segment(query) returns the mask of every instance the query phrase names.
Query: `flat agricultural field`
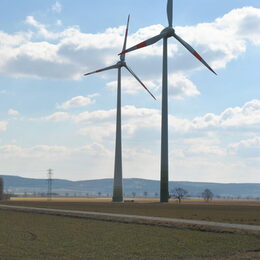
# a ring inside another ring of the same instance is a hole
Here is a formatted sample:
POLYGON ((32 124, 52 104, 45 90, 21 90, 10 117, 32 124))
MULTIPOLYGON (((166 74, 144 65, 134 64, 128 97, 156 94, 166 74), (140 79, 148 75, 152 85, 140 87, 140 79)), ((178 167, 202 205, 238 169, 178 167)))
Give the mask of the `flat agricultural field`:
POLYGON ((60 209, 64 209, 88 211, 126 214, 147 216, 166 217, 201 220, 221 222, 257 225, 260 225, 260 201, 215 201, 208 203, 196 200, 190 201, 186 201, 179 205, 175 201, 168 203, 159 203, 152 200, 135 200, 138 202, 130 203, 112 203, 111 200, 105 199, 83 199, 75 200, 71 199, 65 200, 65 198, 59 198, 58 200, 54 199, 51 201, 33 199, 29 200, 30 199, 22 200, 22 199, 5 202, 5 204, 23 206, 42 207, 60 209))
POLYGON ((25 260, 36 259, 57 259, 61 260, 66 259, 102 259, 106 260, 115 259, 136 259, 140 260, 145 259, 154 260, 163 259, 231 259, 235 260, 240 259, 259 259, 260 255, 260 237, 256 235, 233 233, 209 232, 203 232, 191 230, 142 225, 108 222, 66 217, 43 215, 28 213, 16 212, 5 210, 0 210, 0 259, 6 260, 13 259, 25 260))

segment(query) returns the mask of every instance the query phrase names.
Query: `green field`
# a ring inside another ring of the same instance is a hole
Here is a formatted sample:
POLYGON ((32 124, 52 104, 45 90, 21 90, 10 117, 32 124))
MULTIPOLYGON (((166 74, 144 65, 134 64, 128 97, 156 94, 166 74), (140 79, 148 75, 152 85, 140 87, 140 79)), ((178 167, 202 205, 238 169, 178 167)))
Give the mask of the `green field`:
POLYGON ((49 202, 43 201, 35 201, 12 201, 4 202, 10 205, 30 206, 37 207, 43 207, 61 209, 81 210, 86 211, 104 212, 115 213, 130 214, 148 216, 170 217, 177 218, 191 219, 221 222, 260 225, 260 202, 247 202, 225 201, 211 203, 199 202, 193 202, 181 204, 179 205, 175 203, 169 203, 165 204, 153 202, 139 203, 118 203, 104 202, 96 200, 80 202, 64 201, 53 201, 49 202))
POLYGON ((19 260, 42 259, 74 259, 150 259, 213 259, 256 259, 260 257, 259 253, 260 247, 260 238, 255 235, 224 233, 204 232, 161 227, 96 221, 76 218, 41 215, 29 213, 14 212, 0 209, 0 260, 19 259, 19 260))

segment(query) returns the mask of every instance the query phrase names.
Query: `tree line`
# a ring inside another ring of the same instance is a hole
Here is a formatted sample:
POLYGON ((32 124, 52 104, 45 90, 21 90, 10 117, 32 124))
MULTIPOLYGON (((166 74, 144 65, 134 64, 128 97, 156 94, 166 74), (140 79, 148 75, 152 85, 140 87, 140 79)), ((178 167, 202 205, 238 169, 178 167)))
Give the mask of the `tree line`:
MULTIPOLYGON (((173 198, 177 199, 179 203, 188 195, 188 192, 184 189, 180 187, 179 187, 172 190, 171 191, 169 195, 169 198, 173 198)), ((214 195, 211 190, 207 189, 205 189, 201 194, 203 198, 206 202, 208 202, 213 199, 214 195)), ((4 183, 3 178, 0 177, 0 200, 3 200, 4 198, 4 183)), ((143 195, 145 196, 143 197, 147 197, 148 193, 148 192, 145 191, 143 195)), ((135 199, 136 194, 135 192, 132 192, 132 195, 135 199)), ((99 192, 98 195, 101 196, 101 192, 99 192)), ((156 196, 158 196, 158 194, 156 191, 156 196)))

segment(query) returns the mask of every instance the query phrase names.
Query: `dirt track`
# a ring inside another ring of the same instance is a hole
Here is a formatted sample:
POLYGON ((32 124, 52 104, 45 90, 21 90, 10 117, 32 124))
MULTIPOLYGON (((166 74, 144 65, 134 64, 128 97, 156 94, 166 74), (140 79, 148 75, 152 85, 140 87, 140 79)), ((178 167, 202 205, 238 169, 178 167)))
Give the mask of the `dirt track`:
POLYGON ((195 220, 184 219, 170 218, 158 217, 142 216, 121 214, 105 213, 85 211, 70 210, 66 210, 43 208, 28 207, 18 206, 0 205, 0 209, 13 210, 15 211, 30 212, 41 214, 45 214, 63 216, 78 217, 98 220, 119 222, 126 223, 146 224, 150 225, 169 226, 184 226, 195 229, 202 228, 216 229, 227 230, 238 230, 249 231, 260 232, 260 226, 252 225, 239 224, 235 224, 215 222, 195 220))

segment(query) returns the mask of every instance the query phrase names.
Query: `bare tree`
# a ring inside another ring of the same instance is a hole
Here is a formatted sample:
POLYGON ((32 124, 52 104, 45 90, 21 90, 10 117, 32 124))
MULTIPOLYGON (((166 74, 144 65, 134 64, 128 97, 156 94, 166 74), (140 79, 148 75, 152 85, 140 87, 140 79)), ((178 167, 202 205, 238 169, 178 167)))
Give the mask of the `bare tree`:
POLYGON ((99 192, 98 191, 98 196, 101 197, 101 194, 103 193, 99 192))
POLYGON ((212 200, 214 195, 211 191, 212 190, 206 189, 202 192, 202 196, 207 203, 209 200, 212 200))
POLYGON ((136 194, 136 192, 132 192, 132 197, 135 198, 136 194))
POLYGON ((148 194, 145 190, 144 195, 145 199, 146 198, 148 194))
POLYGON ((179 187, 174 189, 171 191, 171 196, 177 199, 178 199, 179 205, 181 202, 181 200, 189 193, 184 189, 179 187))
POLYGON ((4 198, 4 192, 3 191, 4 187, 4 183, 2 178, 0 176, 0 200, 3 200, 4 198))

